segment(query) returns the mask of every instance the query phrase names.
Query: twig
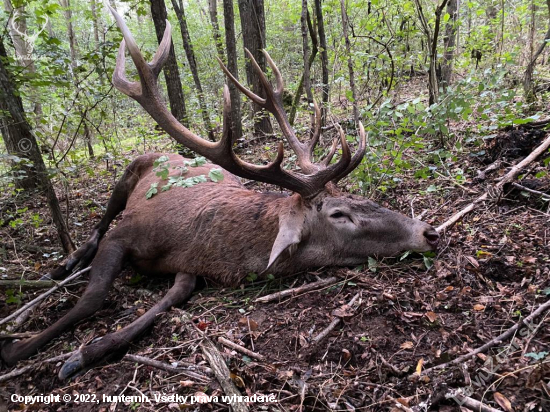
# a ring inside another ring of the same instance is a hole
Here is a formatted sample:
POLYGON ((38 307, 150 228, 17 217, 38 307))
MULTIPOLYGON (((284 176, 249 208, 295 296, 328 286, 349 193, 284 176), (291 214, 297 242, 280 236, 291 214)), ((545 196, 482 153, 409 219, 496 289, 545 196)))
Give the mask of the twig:
MULTIPOLYGON (((16 249, 22 250, 33 253, 43 253, 54 249, 52 248, 47 248, 34 245, 24 244, 18 244, 16 249)), ((16 246, 11 243, 4 242, 0 242, 0 248, 15 250, 16 246)))
POLYGON ((188 370, 184 368, 179 367, 175 367, 169 364, 138 355, 126 354, 123 359, 124 360, 141 364, 154 367, 171 373, 184 375, 202 382, 202 383, 206 383, 210 381, 208 377, 188 370))
POLYGON ((272 294, 261 297, 254 300, 255 303, 265 303, 273 301, 280 300, 286 297, 298 294, 304 292, 316 289, 322 287, 330 285, 339 281, 339 278, 335 277, 331 277, 312 283, 306 284, 302 286, 292 289, 288 289, 272 294))
POLYGON ((36 335, 38 333, 25 332, 21 332, 23 333, 0 333, 0 339, 23 339, 30 338, 36 335))
MULTIPOLYGON (((521 326, 531 324, 534 319, 550 308, 550 299, 543 304, 542 304, 533 312, 528 316, 518 322, 506 331, 480 347, 469 353, 461 356, 449 362, 434 366, 423 371, 422 374, 427 374, 436 370, 442 369, 452 365, 460 364, 480 353, 484 352, 494 346, 501 343, 506 339, 513 335, 521 326)), ((416 373, 412 375, 419 376, 416 373)))
MULTIPOLYGON (((341 322, 341 318, 337 317, 339 318, 334 319, 323 331, 313 338, 312 344, 316 344, 322 340, 331 333, 334 328, 341 322)), ((354 295, 354 296, 349 302, 346 306, 352 307, 356 300, 359 298, 360 294, 358 293, 354 295)))
POLYGON ((54 281, 42 280, 31 281, 27 280, 19 279, 9 279, 5 280, 0 280, 0 287, 11 287, 34 288, 42 288, 51 287, 57 285, 58 283, 54 281))
POLYGON ((445 396, 447 398, 454 398, 460 405, 477 412, 502 412, 502 410, 493 408, 482 403, 474 399, 460 394, 453 391, 449 391, 445 396))
POLYGON ((219 337, 218 340, 220 343, 235 350, 244 354, 252 358, 253 358, 257 359, 261 361, 265 360, 265 356, 261 355, 231 341, 222 337, 219 337))
MULTIPOLYGON (((242 395, 233 382, 230 377, 230 372, 221 354, 210 339, 205 337, 200 346, 204 355, 213 371, 224 392, 230 397, 235 396, 237 400, 242 395)), ((248 412, 248 408, 245 402, 237 401, 231 403, 231 407, 234 412, 248 412)))
POLYGON ((486 180, 486 175, 491 172, 499 168, 501 164, 501 161, 502 160, 498 159, 485 168, 483 171, 478 171, 475 180, 479 182, 486 180))
POLYGON ((395 366, 389 362, 379 353, 373 348, 370 349, 380 358, 380 359, 383 365, 389 368, 395 376, 403 376, 404 372, 400 370, 395 366))
POLYGON ((83 274, 91 270, 91 266, 81 270, 73 274, 46 292, 40 295, 10 315, 0 320, 0 325, 4 324, 15 318, 20 314, 32 307, 52 294, 58 289, 83 274))
POLYGON ((27 372, 46 363, 52 363, 60 361, 68 358, 73 355, 74 351, 69 353, 65 353, 49 359, 44 360, 38 363, 34 362, 28 365, 18 369, 15 369, 8 373, 0 376, 0 383, 22 375, 27 372))
POLYGON ((550 200, 550 194, 539 191, 532 189, 528 188, 515 182, 511 185, 523 191, 539 195, 544 199, 546 200, 550 200))
MULTIPOLYGON (((550 133, 545 141, 540 145, 528 156, 518 164, 512 167, 510 171, 494 186, 497 191, 501 191, 503 186, 514 179, 519 174, 523 168, 529 164, 550 147, 550 133)), ((486 200, 488 197, 489 192, 487 191, 463 209, 454 215, 436 229, 437 231, 441 231, 452 225, 462 218, 465 215, 470 212, 480 203, 486 200)))

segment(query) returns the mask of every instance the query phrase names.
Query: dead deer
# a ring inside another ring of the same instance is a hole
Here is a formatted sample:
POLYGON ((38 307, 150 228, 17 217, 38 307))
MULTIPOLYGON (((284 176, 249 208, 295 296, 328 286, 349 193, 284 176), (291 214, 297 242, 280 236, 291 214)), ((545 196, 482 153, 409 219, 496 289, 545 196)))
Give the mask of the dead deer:
MULTIPOLYGON (((65 277, 77 266, 84 267, 92 263, 88 286, 74 307, 58 321, 33 338, 3 344, 0 357, 9 366, 34 354, 42 347, 78 322, 91 316, 100 308, 114 280, 127 262, 139 272, 151 275, 175 274, 175 282, 164 298, 142 316, 122 329, 79 349, 60 369, 59 378, 65 379, 83 371, 115 354, 122 355, 135 338, 152 325, 157 314, 183 303, 193 292, 197 275, 221 285, 236 286, 251 272, 276 275, 295 273, 309 268, 335 265, 348 266, 364 263, 371 255, 388 256, 407 250, 422 252, 436 249, 439 235, 430 225, 384 208, 365 198, 340 192, 335 184, 359 165, 365 153, 366 139, 363 126, 359 124, 360 143, 353 157, 342 132, 340 138, 342 156, 336 163, 330 163, 336 149, 336 143, 324 161, 314 164, 313 153, 321 132, 319 109, 311 141, 301 142, 290 125, 282 106, 283 80, 277 67, 268 54, 264 53, 276 79, 274 88, 249 52, 248 56, 261 78, 266 97, 259 97, 239 83, 220 62, 223 71, 242 93, 274 115, 286 140, 296 155, 300 173, 282 169, 284 153, 281 142, 275 160, 264 167, 244 162, 234 154, 230 123, 231 109, 227 86, 224 91, 224 119, 222 136, 218 143, 204 140, 179 123, 164 105, 156 80, 167 57, 171 42, 171 28, 168 22, 162 41, 151 63, 146 62, 130 32, 120 16, 111 9, 124 38, 119 49, 112 82, 117 89, 137 101, 172 138, 213 162, 190 168, 185 176, 207 175, 214 168, 223 168, 223 181, 202 183, 189 187, 174 187, 147 200, 146 195, 152 184, 163 180, 155 173, 154 164, 162 155, 158 153, 140 156, 131 163, 115 187, 104 215, 87 240, 65 263, 50 275, 56 280, 65 277), (293 194, 259 193, 245 188, 238 177, 280 186, 293 194), (140 82, 129 81, 125 75, 125 51, 126 47, 138 71, 140 82), (124 210, 123 220, 102 240, 112 220, 124 210)), ((169 155, 170 176, 174 176, 185 159, 178 155, 169 155)))

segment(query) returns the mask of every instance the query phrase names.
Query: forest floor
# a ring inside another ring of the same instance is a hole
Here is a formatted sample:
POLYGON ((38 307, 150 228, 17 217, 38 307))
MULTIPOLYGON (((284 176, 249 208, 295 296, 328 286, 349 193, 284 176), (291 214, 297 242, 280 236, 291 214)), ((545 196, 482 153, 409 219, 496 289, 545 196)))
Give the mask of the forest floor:
MULTIPOLYGON (((188 406, 177 402, 155 403, 153 393, 222 396, 222 389, 212 374, 199 346, 204 335, 216 343, 232 373, 231 377, 243 394, 276 394, 277 404, 250 403, 250 410, 297 411, 395 411, 422 410, 422 403, 431 402, 433 411, 461 411, 457 402, 444 396, 450 388, 472 387, 471 397, 502 411, 550 411, 550 320, 548 312, 534 321, 533 330, 523 331, 461 364, 419 378, 413 373, 451 360, 489 342, 550 298, 550 226, 549 201, 510 186, 500 198, 493 198, 442 234, 441 246, 434 260, 413 254, 401 259, 385 259, 360 268, 321 269, 278 280, 249 282, 234 290, 208 285, 197 291, 184 307, 159 315, 152 331, 133 344, 129 352, 181 368, 189 368, 209 378, 205 382, 126 359, 91 370, 71 382, 60 382, 56 377, 61 363, 41 361, 66 353, 93 339, 128 324, 154 305, 171 284, 171 279, 142 279, 128 267, 115 283, 101 311, 48 345, 39 355, 12 368, 0 369, 0 376, 27 365, 35 365, 27 372, 0 383, 0 411, 11 394, 33 395, 46 394, 148 395, 152 403, 64 403, 27 406, 9 401, 6 408, 55 411, 116 410, 228 410, 222 402, 188 406), (267 303, 254 302, 257 297, 331 277, 338 278, 332 285, 267 303), (263 356, 261 361, 217 342, 220 336, 263 356), (340 322, 327 337, 315 344, 312 339, 337 318, 340 322), (187 321, 183 311, 192 314, 192 322, 187 321), (357 295, 352 306, 347 304, 357 295)), ((484 156, 460 155, 458 162, 465 172, 466 180, 461 186, 442 176, 425 181, 402 175, 403 181, 375 200, 410 216, 411 210, 436 226, 481 194, 514 163, 528 155, 546 133, 525 127, 499 131, 495 138, 487 141, 484 156), (501 166, 481 180, 478 172, 497 159, 501 166), (427 190, 435 183, 437 191, 427 190)), ((0 229, 0 279, 36 279, 55 267, 59 253, 53 227, 41 224, 33 227, 31 219, 49 221, 45 200, 21 200, 15 207, 7 194, 1 200, 3 217, 13 215, 0 229), (21 223, 9 224, 20 217, 14 209, 24 210, 21 223)), ((76 243, 81 245, 103 212, 115 179, 112 167, 91 179, 83 170, 74 171, 68 191, 70 202, 69 220, 76 243)), ((85 277, 54 293, 38 306, 20 331, 41 331, 74 305, 86 286, 85 277)), ((0 287, 7 300, 0 300, 0 319, 15 311, 18 302, 26 303, 43 291, 0 287)), ((550 193, 550 177, 535 178, 536 173, 548 169, 543 162, 548 153, 530 165, 520 183, 543 192, 550 193)), ((99 161, 89 163, 97 172, 106 167, 99 161)))

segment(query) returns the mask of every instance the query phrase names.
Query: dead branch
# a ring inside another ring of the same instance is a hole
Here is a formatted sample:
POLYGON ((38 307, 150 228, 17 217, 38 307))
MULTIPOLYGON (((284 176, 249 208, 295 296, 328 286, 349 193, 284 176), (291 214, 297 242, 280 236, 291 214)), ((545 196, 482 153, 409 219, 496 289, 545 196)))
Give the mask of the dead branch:
MULTIPOLYGON (((422 374, 428 374, 436 370, 443 369, 452 365, 460 364, 482 352, 486 351, 492 347, 502 343, 505 340, 512 336, 521 326, 525 326, 529 327, 533 320, 550 308, 550 299, 543 304, 542 304, 533 312, 528 316, 518 322, 506 331, 480 347, 469 353, 461 356, 449 362, 434 366, 423 371, 422 374)), ((419 376, 416 372, 411 376, 419 376)))
MULTIPOLYGON (((550 147, 550 133, 542 144, 537 147, 532 153, 519 163, 511 168, 511 169, 494 187, 498 192, 502 191, 503 186, 517 177, 523 168, 524 168, 533 161, 550 147)), ((435 229, 440 232, 451 226, 474 209, 481 203, 488 199, 489 191, 487 191, 463 209, 455 214, 445 222, 435 229)))
POLYGON ((196 373, 185 368, 177 367, 173 366, 169 364, 152 359, 143 356, 128 354, 126 354, 123 359, 123 360, 137 363, 149 366, 175 374, 180 374, 196 380, 202 383, 206 383, 211 380, 206 376, 196 373))
POLYGON ((33 288, 42 288, 51 287, 57 285, 57 282, 48 280, 40 280, 32 281, 20 279, 8 279, 6 280, 0 280, 0 287, 10 287, 33 288))
POLYGON ((244 354, 250 357, 251 358, 257 359, 261 361, 265 361, 265 356, 261 355, 231 341, 222 337, 219 337, 218 340, 220 343, 226 346, 244 354))
MULTIPOLYGON (((242 396, 240 392, 231 379, 229 370, 222 355, 210 339, 205 336, 200 345, 203 353, 214 373, 224 392, 230 397, 234 396, 238 397, 242 396)), ((248 412, 248 408, 245 402, 235 401, 237 402, 231 403, 232 410, 236 412, 248 412)))
POLYGON ((537 190, 531 189, 515 182, 511 185, 521 190, 541 196, 542 198, 546 200, 550 200, 550 195, 547 193, 542 192, 537 190))
POLYGON ((52 363, 67 359, 68 358, 73 355, 74 351, 69 353, 65 353, 49 359, 44 360, 39 362, 35 362, 18 369, 15 369, 8 373, 0 376, 0 383, 11 380, 13 378, 17 377, 26 373, 46 363, 52 363))
POLYGON ((0 242, 0 248, 2 248, 10 250, 17 250, 15 249, 22 250, 27 252, 36 253, 44 253, 54 249, 52 248, 47 248, 34 245, 24 244, 17 244, 17 246, 12 243, 2 242, 0 242))
MULTIPOLYGON (((335 328, 335 327, 339 325, 342 319, 338 317, 332 321, 323 331, 313 338, 312 344, 316 344, 322 340, 332 332, 335 328)), ((352 307, 356 300, 359 298, 360 294, 358 293, 354 295, 354 296, 349 302, 346 306, 352 307)))
POLYGON ((454 391, 450 391, 444 396, 447 398, 455 398, 459 402, 461 406, 465 407, 473 411, 480 412, 503 412, 502 410, 493 408, 489 406, 484 404, 481 402, 469 397, 463 395, 454 391))
POLYGON ((58 289, 83 274, 91 270, 91 266, 73 274, 52 288, 37 297, 10 315, 0 320, 0 325, 4 324, 15 318, 20 314, 32 307, 52 294, 58 289))
POLYGON ((302 286, 292 289, 288 289, 275 293, 258 298, 253 301, 256 303, 265 303, 273 301, 281 300, 286 297, 296 295, 303 292, 309 291, 326 286, 330 285, 339 281, 338 277, 332 277, 312 283, 306 284, 302 286))
POLYGON ((475 180, 479 182, 486 180, 488 174, 493 171, 498 169, 502 163, 500 159, 498 159, 485 168, 483 171, 478 171, 475 180))
POLYGON ((0 333, 0 340, 5 339, 23 339, 30 338, 37 335, 37 333, 25 332, 21 333, 0 333))

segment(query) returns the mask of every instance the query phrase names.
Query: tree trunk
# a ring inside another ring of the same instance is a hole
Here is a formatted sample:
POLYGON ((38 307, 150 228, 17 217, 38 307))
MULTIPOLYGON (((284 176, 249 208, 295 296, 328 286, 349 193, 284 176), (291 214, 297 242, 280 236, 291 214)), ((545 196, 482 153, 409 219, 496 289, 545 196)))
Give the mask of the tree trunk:
POLYGON ((453 60, 456 41, 456 35, 458 11, 458 0, 449 0, 446 10, 450 17, 446 24, 444 40, 444 51, 443 60, 441 66, 441 84, 445 90, 451 83, 452 77, 453 60))
POLYGON ((75 249, 59 206, 58 200, 50 180, 35 137, 30 126, 25 117, 21 99, 7 69, 7 54, 0 36, 0 111, 1 115, 0 122, 1 126, 10 125, 6 127, 0 127, 9 154, 28 160, 31 165, 23 170, 29 177, 15 182, 20 185, 25 181, 25 186, 19 186, 27 189, 40 187, 46 191, 48 204, 52 215, 52 219, 57 229, 64 251, 69 254, 75 249))
POLYGON ((346 48, 348 63, 349 76, 350 76, 349 80, 352 97, 353 111, 354 119, 356 127, 358 127, 359 119, 359 114, 358 107, 356 99, 356 91, 354 73, 353 62, 351 52, 351 44, 349 39, 348 30, 348 25, 349 25, 347 13, 346 11, 345 0, 340 0, 341 4, 341 11, 343 31, 346 48))
POLYGON ((310 63, 309 64, 310 53, 308 35, 308 7, 307 0, 302 0, 302 9, 300 21, 301 23, 301 27, 302 41, 303 51, 304 73, 303 72, 304 80, 304 84, 308 103, 308 107, 313 104, 313 96, 311 88, 310 63))
POLYGON ((537 50, 533 55, 525 70, 523 82, 524 94, 526 102, 530 103, 534 102, 536 97, 535 90, 533 82, 533 74, 535 65, 537 59, 543 51, 545 47, 547 42, 550 41, 550 0, 546 0, 548 11, 548 28, 543 41, 537 50))
MULTIPOLYGON (((328 57, 326 36, 325 32, 323 15, 322 14, 322 7, 321 0, 314 0, 315 12, 317 20, 317 25, 319 37, 320 52, 322 71, 322 111, 322 125, 326 125, 326 113, 328 109, 329 95, 329 84, 328 57)), ((370 1, 369 6, 370 8, 370 1)))
MULTIPOLYGON (((8 28, 16 53, 18 59, 20 63, 29 74, 34 75, 36 72, 36 68, 32 56, 34 44, 29 43, 27 40, 27 32, 26 13, 24 6, 20 6, 15 10, 10 0, 4 0, 5 8, 6 12, 12 15, 8 22, 8 28)), ((40 99, 33 86, 31 86, 29 92, 29 97, 34 107, 34 112, 39 119, 42 115, 42 107, 40 99)))
POLYGON ((176 0, 172 0, 173 7, 178 19, 182 36, 182 39, 186 55, 192 74, 196 90, 204 126, 208 134, 210 140, 214 141, 214 136, 206 104, 202 87, 198 73, 197 65, 193 48, 186 20, 185 11, 183 7, 183 1, 179 0, 179 6, 176 0))
MULTIPOLYGON (((172 42, 170 49, 168 58, 163 68, 167 89, 171 112, 173 116, 185 126, 188 127, 188 121, 182 87, 173 44, 172 42)), ((151 13, 154 24, 158 42, 161 42, 166 26, 167 12, 164 0, 151 0, 151 13)))
MULTIPOLYGON (((266 60, 261 50, 266 48, 266 37, 264 4, 264 0, 238 0, 238 6, 239 6, 244 47, 250 51, 262 70, 266 69, 266 60)), ((262 112, 261 108, 253 103, 254 123, 255 136, 271 135, 273 132, 272 126, 268 115, 262 112)), ((246 67, 247 81, 251 86, 254 93, 262 97, 265 97, 259 76, 256 73, 250 61, 246 59, 246 67)))
MULTIPOLYGON (((224 20, 227 55, 227 68, 237 80, 239 77, 238 72, 236 43, 235 34, 233 0, 223 0, 224 20)), ((236 140, 242 138, 241 105, 240 93, 232 81, 227 81, 229 87, 231 104, 231 117, 233 138, 236 140)))
MULTIPOLYGON (((209 13, 213 31, 213 36, 216 47, 217 52, 220 59, 224 60, 223 42, 222 38, 220 34, 218 19, 217 12, 217 0, 208 0, 209 13)), ((225 12, 225 3, 224 5, 224 14, 225 12)))
MULTIPOLYGON (((72 12, 70 2, 70 0, 60 0, 61 4, 64 9, 67 27, 67 33, 69 41, 69 45, 71 61, 71 67, 75 88, 78 90, 80 86, 78 73, 77 58, 77 45, 72 22, 72 12)), ((87 125, 85 120, 86 112, 78 103, 81 118, 84 119, 84 141, 91 159, 95 157, 92 144, 91 145, 92 138, 92 134, 87 125)))

